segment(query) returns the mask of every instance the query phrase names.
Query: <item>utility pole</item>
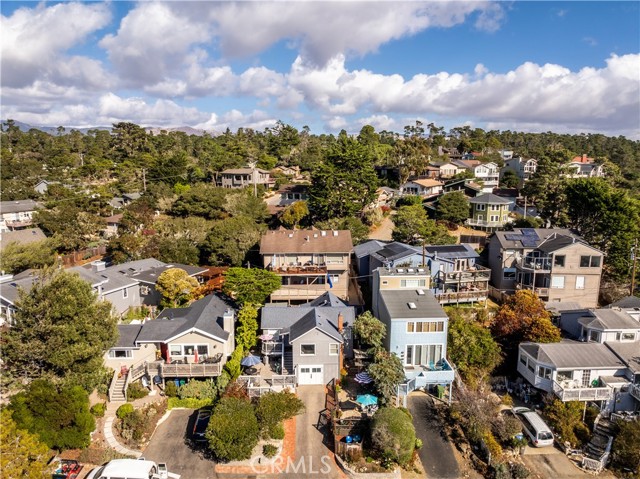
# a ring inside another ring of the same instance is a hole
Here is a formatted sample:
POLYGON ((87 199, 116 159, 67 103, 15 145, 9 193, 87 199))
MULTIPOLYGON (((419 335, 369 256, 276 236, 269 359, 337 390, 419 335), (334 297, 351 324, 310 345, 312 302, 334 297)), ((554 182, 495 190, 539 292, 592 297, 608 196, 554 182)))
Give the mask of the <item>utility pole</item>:
POLYGON ((638 253, 638 239, 636 236, 635 243, 635 244, 632 250, 633 260, 632 266, 631 287, 630 293, 632 297, 633 296, 635 292, 635 286, 636 272, 638 253))

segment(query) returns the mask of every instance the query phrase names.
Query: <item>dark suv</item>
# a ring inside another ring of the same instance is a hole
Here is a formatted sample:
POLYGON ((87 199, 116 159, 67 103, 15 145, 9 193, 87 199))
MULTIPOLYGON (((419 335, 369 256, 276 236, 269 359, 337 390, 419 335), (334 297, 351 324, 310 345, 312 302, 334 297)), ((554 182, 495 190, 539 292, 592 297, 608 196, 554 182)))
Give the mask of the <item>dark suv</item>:
POLYGON ((207 428, 211 415, 211 410, 207 409, 200 409, 197 415, 192 433, 192 437, 195 442, 206 442, 205 432, 207 428))

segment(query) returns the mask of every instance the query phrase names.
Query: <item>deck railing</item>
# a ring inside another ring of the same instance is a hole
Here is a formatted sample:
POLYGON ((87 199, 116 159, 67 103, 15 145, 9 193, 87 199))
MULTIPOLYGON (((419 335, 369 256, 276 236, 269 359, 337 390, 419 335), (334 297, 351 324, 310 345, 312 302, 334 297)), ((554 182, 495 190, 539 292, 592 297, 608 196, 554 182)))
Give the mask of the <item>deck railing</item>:
POLYGON ((613 397, 613 389, 610 387, 571 387, 575 383, 570 383, 564 386, 554 381, 553 384, 553 392, 563 401, 589 401, 608 400, 613 397))
POLYGON ((631 396, 640 401, 640 384, 631 384, 629 390, 631 396))
POLYGON ((487 299, 489 291, 487 290, 478 290, 476 291, 464 291, 456 292, 436 293, 435 297, 440 304, 446 304, 463 302, 474 302, 483 301, 487 299))
POLYGON ((282 341, 262 341, 261 352, 263 354, 283 354, 284 350, 284 345, 282 341))
POLYGON ((245 385, 249 397, 258 397, 270 391, 281 391, 285 389, 290 389, 295 390, 296 382, 296 375, 274 375, 269 378, 265 378, 258 376, 253 376, 243 375, 238 377, 237 382, 240 384, 245 385))
POLYGON ((545 288, 535 287, 528 285, 521 284, 517 284, 516 287, 517 290, 530 290, 535 292, 538 296, 543 297, 548 297, 549 295, 549 288, 545 288))
POLYGON ((206 363, 184 364, 164 364, 160 363, 160 375, 163 377, 206 377, 219 376, 221 373, 222 367, 221 363, 206 363))

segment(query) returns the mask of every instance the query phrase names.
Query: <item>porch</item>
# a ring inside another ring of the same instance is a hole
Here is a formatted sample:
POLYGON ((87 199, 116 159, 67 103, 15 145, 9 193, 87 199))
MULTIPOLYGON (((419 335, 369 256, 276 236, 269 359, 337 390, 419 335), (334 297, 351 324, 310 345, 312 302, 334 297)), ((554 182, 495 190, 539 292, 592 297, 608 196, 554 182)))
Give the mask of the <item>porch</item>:
POLYGON ((285 390, 295 392, 296 386, 296 376, 288 374, 277 374, 270 365, 259 364, 248 370, 254 372, 254 374, 245 374, 238 377, 237 382, 245 386, 249 397, 258 397, 268 392, 279 392, 285 390))
POLYGON ((571 401, 604 401, 612 399, 614 394, 614 389, 610 387, 582 387, 577 381, 571 380, 567 380, 560 383, 553 381, 553 391, 560 400, 564 402, 571 401))
POLYGON ((488 298, 489 293, 488 289, 472 289, 470 290, 456 291, 452 292, 436 293, 435 297, 440 304, 468 303, 484 301, 488 298))

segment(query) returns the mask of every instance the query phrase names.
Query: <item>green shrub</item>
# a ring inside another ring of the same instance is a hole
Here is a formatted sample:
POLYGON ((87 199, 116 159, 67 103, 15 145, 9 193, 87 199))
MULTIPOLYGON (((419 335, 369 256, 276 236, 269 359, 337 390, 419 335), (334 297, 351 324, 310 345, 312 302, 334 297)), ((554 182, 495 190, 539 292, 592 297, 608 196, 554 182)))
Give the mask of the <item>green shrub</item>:
POLYGON ((416 437, 415 444, 415 449, 419 449, 423 447, 423 441, 421 439, 417 438, 416 437))
POLYGON ((530 475, 530 471, 525 465, 518 463, 513 463, 511 466, 511 472, 513 479, 527 479, 530 475))
POLYGON ((275 456, 278 451, 277 447, 271 444, 265 444, 263 447, 263 455, 268 458, 271 458, 275 456))
POLYGON ((106 403, 98 403, 91 407, 90 412, 96 417, 103 417, 105 413, 106 409, 106 403))
POLYGON ((373 448, 378 454, 383 463, 383 467, 388 468, 385 464, 390 461, 395 462, 403 466, 409 463, 412 458, 414 449, 416 442, 415 430, 410 415, 404 411, 396 408, 385 407, 378 410, 374 416, 371 431, 371 440, 373 448))
POLYGON ((143 386, 141 383, 136 381, 129 384, 127 388, 127 401, 131 401, 145 397, 149 394, 149 390, 143 386))
POLYGON ((129 403, 125 403, 118 408, 116 412, 116 416, 120 419, 123 419, 134 411, 134 407, 133 405, 129 403))
POLYGON ((256 408, 256 412, 262 431, 269 431, 275 426, 279 424, 283 421, 302 413, 305 409, 304 404, 295 394, 287 391, 280 392, 268 392, 260 397, 256 408))
POLYGON ((210 399, 200 399, 188 398, 182 399, 175 397, 170 397, 168 400, 168 409, 182 408, 195 409, 211 405, 214 402, 210 399))
POLYGON ((166 383, 165 388, 165 395, 170 398, 173 398, 178 396, 178 388, 173 381, 170 381, 166 383))
MULTIPOLYGON (((619 431, 614 440, 612 448, 613 466, 619 470, 625 470, 637 471, 635 478, 640 476, 640 421, 625 421, 618 423, 619 431)), ((630 478, 635 476, 629 475, 630 478)))
POLYGON ((229 397, 221 399, 214 409, 207 429, 206 436, 212 451, 219 460, 227 461, 248 459, 258 441, 259 430, 258 423, 253 405, 249 402, 236 398, 229 397))
POLYGON ((216 384, 211 380, 200 380, 192 379, 178 388, 178 397, 181 399, 189 398, 200 399, 206 399, 215 400, 217 393, 216 384))
POLYGON ((492 461, 501 459, 502 455, 502 448, 496 439, 491 432, 486 432, 483 437, 484 442, 488 450, 491 455, 491 459, 492 461))
POLYGON ((268 436, 272 439, 276 440, 280 440, 284 439, 285 435, 285 431, 283 426, 284 425, 280 423, 273 426, 268 429, 268 436))
POLYGON ((135 410, 123 417, 119 426, 120 434, 124 439, 136 442, 140 441, 143 436, 147 419, 141 410, 135 410))

